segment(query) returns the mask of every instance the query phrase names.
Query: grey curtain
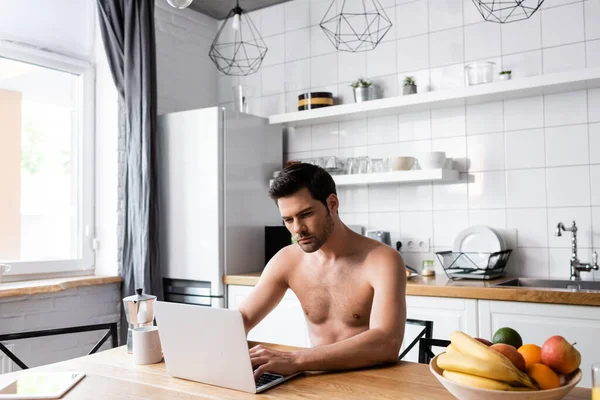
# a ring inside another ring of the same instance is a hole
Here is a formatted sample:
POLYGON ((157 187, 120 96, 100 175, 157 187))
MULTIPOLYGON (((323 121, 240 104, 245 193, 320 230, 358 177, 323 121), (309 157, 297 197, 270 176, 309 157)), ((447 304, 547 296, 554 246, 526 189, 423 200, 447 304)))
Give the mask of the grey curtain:
MULTIPOLYGON (((143 288, 145 293, 156 295, 161 300, 163 295, 159 248, 156 137, 157 94, 156 81, 156 58, 154 16, 154 0, 97 0, 101 32, 113 79, 119 94, 119 121, 118 125, 119 161, 118 216, 119 272, 123 279, 122 292, 123 297, 134 294, 136 288, 143 288)), ((122 308, 121 325, 121 344, 125 341, 127 330, 126 320, 122 308)))

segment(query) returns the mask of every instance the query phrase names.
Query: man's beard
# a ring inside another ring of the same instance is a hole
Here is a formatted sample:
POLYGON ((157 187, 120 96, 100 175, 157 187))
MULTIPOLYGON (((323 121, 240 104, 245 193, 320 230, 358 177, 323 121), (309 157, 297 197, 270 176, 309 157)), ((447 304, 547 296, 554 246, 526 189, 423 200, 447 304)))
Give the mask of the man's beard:
POLYGON ((323 224, 316 233, 312 234, 308 232, 302 232, 296 240, 298 244, 304 252, 308 253, 312 253, 320 249, 325 243, 332 232, 334 227, 334 223, 333 218, 330 213, 326 217, 323 224), (308 242, 302 243, 300 240, 305 237, 309 238, 308 242))

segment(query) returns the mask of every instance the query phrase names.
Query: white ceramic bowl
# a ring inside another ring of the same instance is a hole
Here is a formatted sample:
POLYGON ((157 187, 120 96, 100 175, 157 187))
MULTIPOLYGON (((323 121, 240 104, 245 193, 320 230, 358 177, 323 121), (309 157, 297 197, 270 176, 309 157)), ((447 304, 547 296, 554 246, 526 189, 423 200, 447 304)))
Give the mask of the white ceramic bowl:
POLYGON ((404 156, 402 157, 390 157, 389 160, 390 169, 393 171, 406 170, 411 170, 415 163, 416 159, 413 157, 404 156))
POLYGON ((564 385, 559 388, 546 390, 532 391, 505 391, 484 389, 472 387, 453 382, 447 379, 442 376, 442 369, 437 366, 437 355, 430 363, 430 371, 449 392, 459 400, 479 400, 483 399, 488 400, 559 400, 564 398, 575 387, 582 377, 582 371, 579 369, 572 374, 564 385))
POLYGON ((446 162, 446 152, 427 152, 419 154, 418 158, 418 162, 421 169, 425 170, 432 169, 436 169, 443 168, 446 162))

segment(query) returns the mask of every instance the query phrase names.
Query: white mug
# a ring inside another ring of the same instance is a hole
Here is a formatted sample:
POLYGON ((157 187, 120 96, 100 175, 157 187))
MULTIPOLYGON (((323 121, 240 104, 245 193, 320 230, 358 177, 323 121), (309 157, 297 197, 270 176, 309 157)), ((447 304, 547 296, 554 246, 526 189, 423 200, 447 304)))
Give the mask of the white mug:
POLYGON ((162 360, 162 349, 159 336, 158 328, 154 326, 142 327, 134 328, 132 333, 133 359, 135 365, 142 365, 158 363, 162 360))

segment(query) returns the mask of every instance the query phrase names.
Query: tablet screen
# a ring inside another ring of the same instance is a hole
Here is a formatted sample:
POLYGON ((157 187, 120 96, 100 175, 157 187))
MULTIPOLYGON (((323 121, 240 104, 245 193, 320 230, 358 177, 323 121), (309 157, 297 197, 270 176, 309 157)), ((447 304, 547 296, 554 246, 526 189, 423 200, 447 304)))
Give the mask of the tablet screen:
POLYGON ((83 373, 67 372, 39 373, 31 373, 25 372, 12 382, 0 390, 0 399, 27 397, 46 398, 53 398, 53 396, 59 396, 65 392, 80 380, 84 375, 83 373))

